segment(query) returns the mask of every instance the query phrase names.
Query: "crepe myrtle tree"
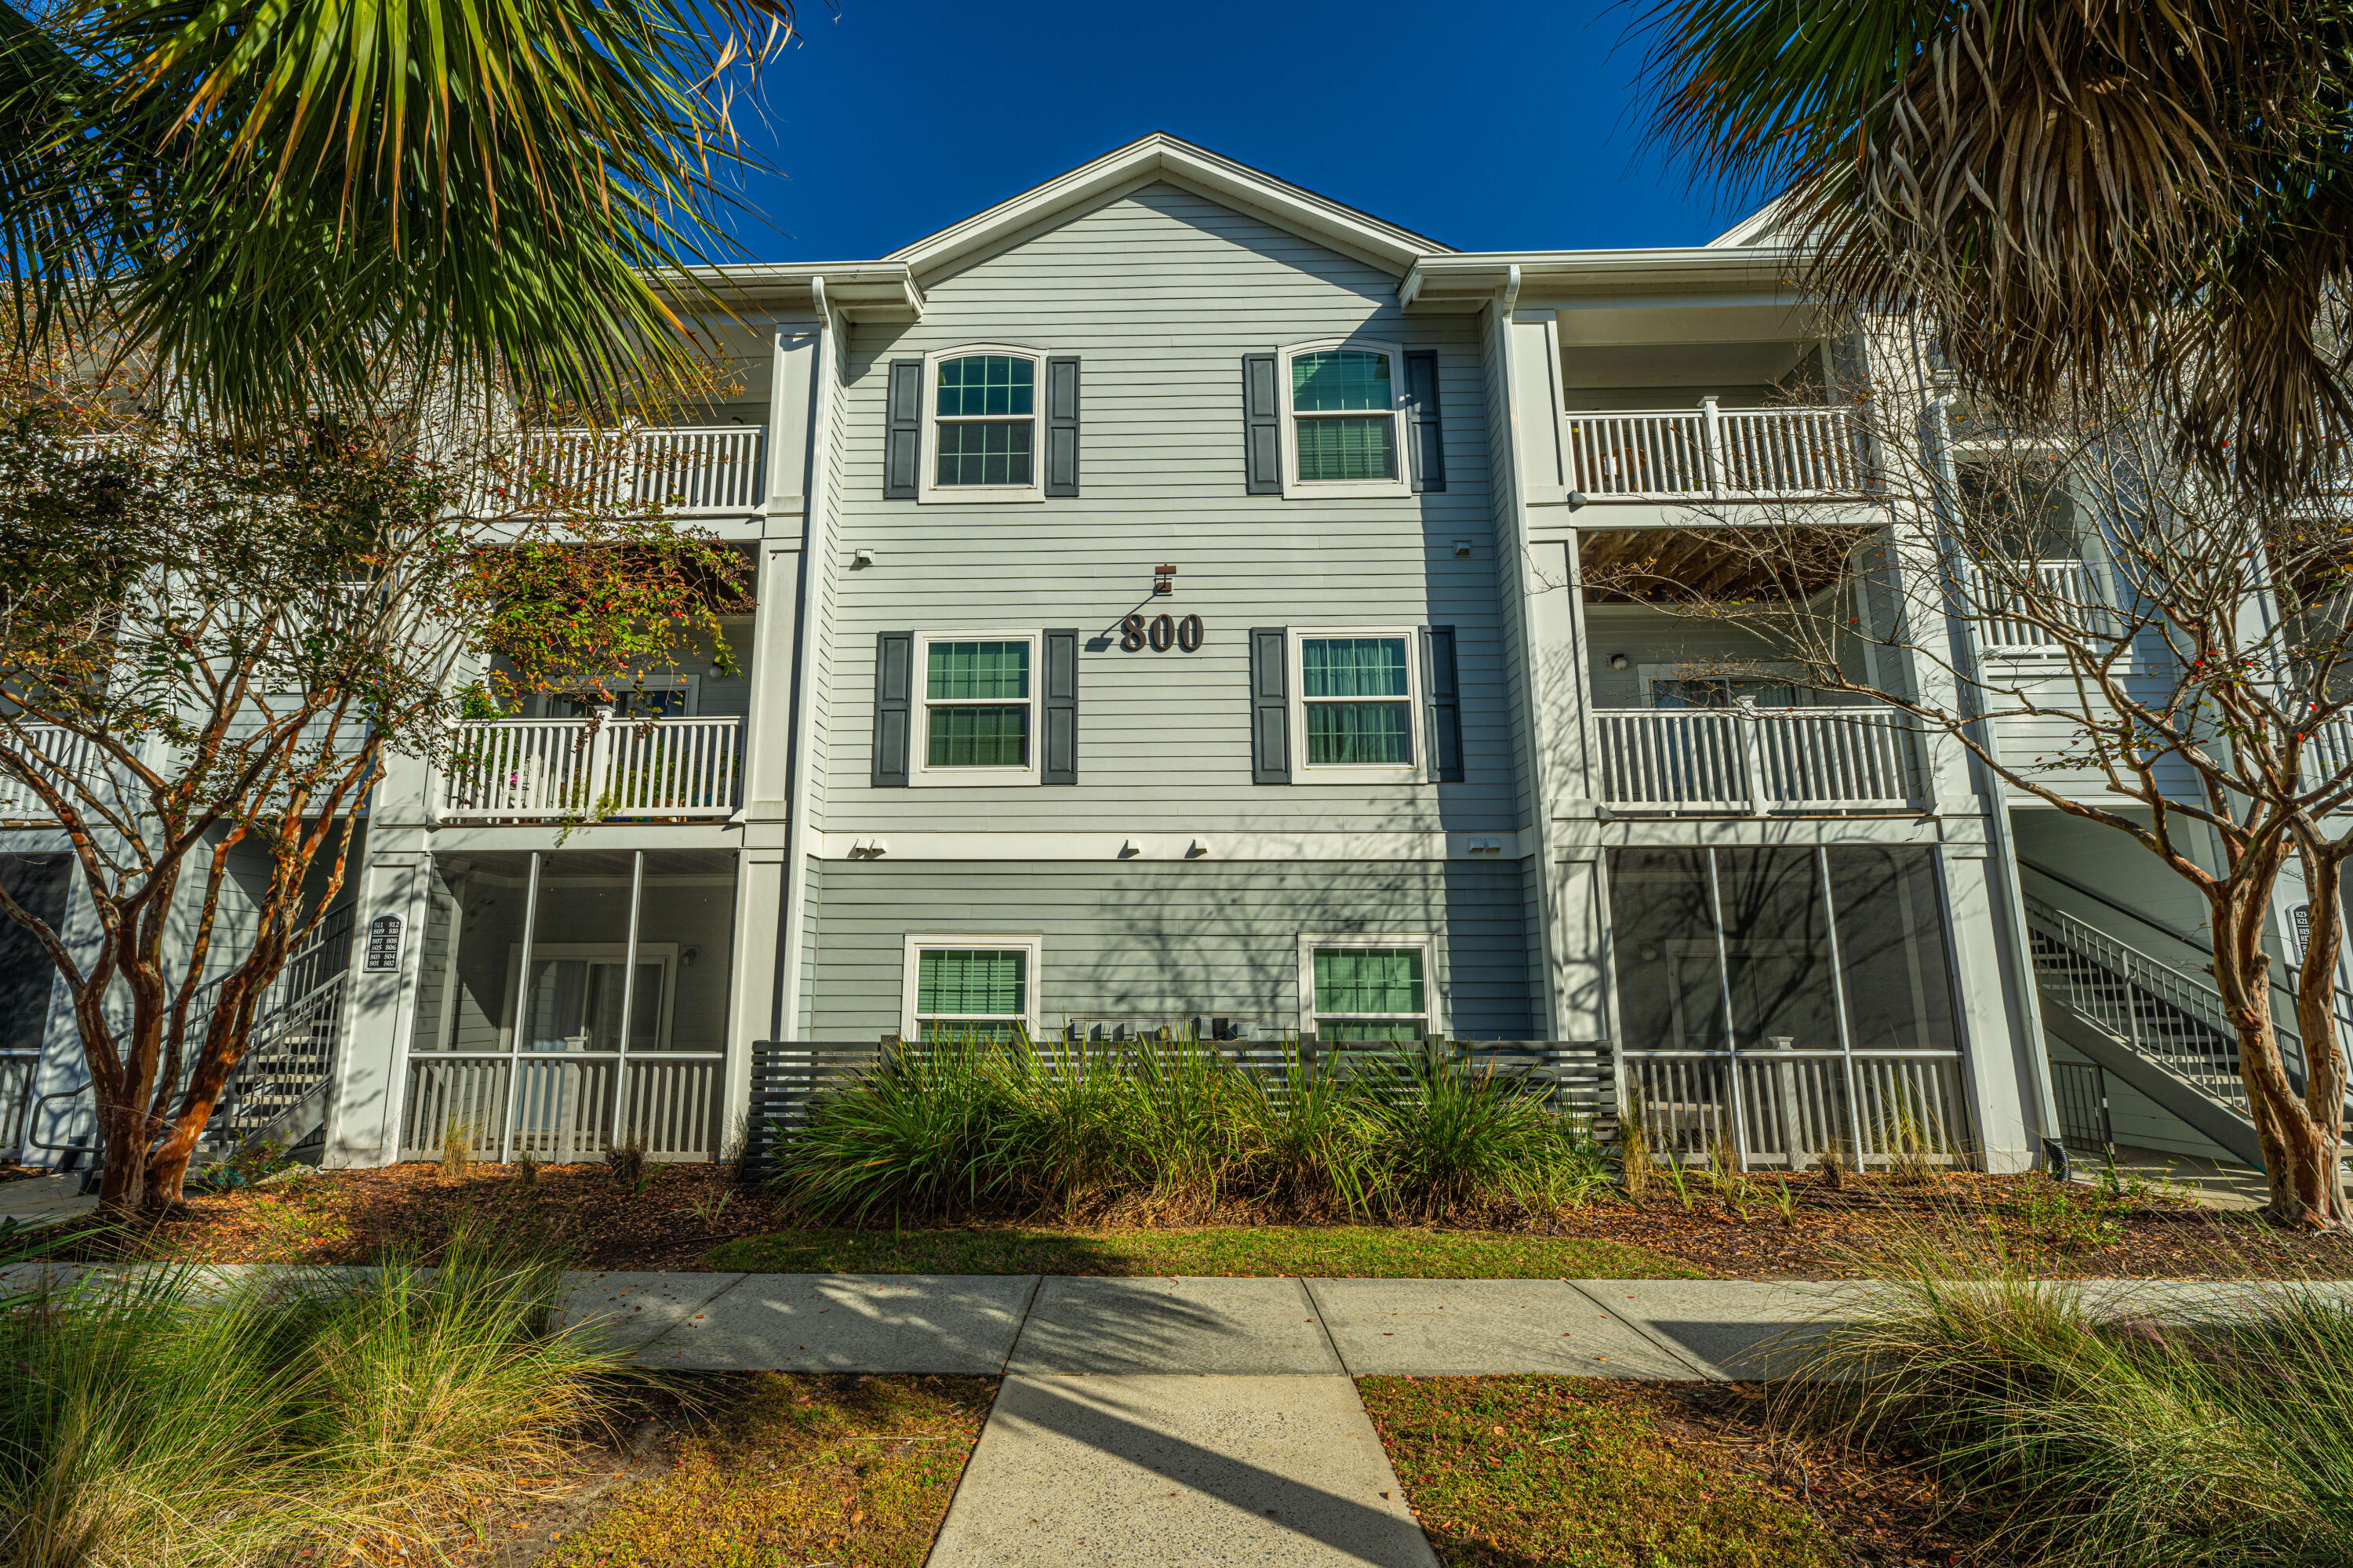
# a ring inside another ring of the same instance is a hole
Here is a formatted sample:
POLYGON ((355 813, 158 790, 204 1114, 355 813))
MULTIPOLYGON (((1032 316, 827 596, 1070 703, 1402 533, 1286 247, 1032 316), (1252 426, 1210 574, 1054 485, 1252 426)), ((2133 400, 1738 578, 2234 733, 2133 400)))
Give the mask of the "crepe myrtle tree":
POLYGON ((733 662, 716 618, 744 593, 741 558, 706 535, 625 504, 626 429, 558 445, 483 421, 477 435, 452 437, 445 401, 373 396, 364 420, 326 412, 233 438, 165 432, 104 393, 24 374, 0 387, 0 781, 18 821, 61 827, 97 935, 80 941, 0 885, 0 910, 46 951, 69 994, 104 1150, 102 1207, 121 1214, 175 1203, 209 1118, 257 1037, 269 985, 336 900, 362 813, 391 756, 447 758, 453 717, 557 688, 605 700, 690 655, 733 662), (268 868, 248 921, 232 936, 221 918, 233 856, 259 851, 268 868))
MULTIPOLYGON (((1754 657, 1710 656, 1683 667, 1732 694, 1746 681, 1889 705, 1959 745, 1996 779, 2052 808, 2109 830, 2196 889, 2210 916, 2215 986, 2237 1037, 2237 1056, 2269 1182, 2268 1218, 2284 1226, 2353 1229, 2342 1167, 2347 1071, 2334 1000, 2344 927, 2340 885, 2353 845, 2353 513, 2324 490, 2250 492, 2184 451, 2164 375, 2122 375, 2113 363, 2098 384, 2072 383, 2030 420, 1989 417, 1991 402, 1946 376, 1862 391, 1852 407, 1873 480, 1850 499, 1725 500, 1691 506, 1677 526, 1584 546, 1585 589, 1633 599, 1715 630, 1706 645, 1747 644, 1754 657), (2301 965, 2277 978, 2264 943, 2268 910, 2291 863, 2300 867, 2311 921, 2301 965), (2282 1049, 2274 990, 2291 995, 2305 1066, 2298 1085, 2282 1049)), ((1766 487, 1734 467, 1721 475, 1725 493, 1766 487)))

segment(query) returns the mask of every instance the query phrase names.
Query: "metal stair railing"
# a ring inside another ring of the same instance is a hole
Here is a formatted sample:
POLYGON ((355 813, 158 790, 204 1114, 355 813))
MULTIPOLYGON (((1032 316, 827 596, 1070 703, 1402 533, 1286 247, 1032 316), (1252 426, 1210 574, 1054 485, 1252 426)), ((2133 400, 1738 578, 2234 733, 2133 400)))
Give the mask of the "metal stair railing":
MULTIPOLYGON (((2237 1070, 2237 1037, 2216 990, 2029 894, 2025 899, 2037 982, 2127 1045, 2132 1051, 2193 1086, 2209 1097, 2252 1121, 2250 1102, 2237 1070)), ((2299 1055, 2302 1044, 2291 1032, 2275 1024, 2284 1050, 2293 1043, 2299 1055)))

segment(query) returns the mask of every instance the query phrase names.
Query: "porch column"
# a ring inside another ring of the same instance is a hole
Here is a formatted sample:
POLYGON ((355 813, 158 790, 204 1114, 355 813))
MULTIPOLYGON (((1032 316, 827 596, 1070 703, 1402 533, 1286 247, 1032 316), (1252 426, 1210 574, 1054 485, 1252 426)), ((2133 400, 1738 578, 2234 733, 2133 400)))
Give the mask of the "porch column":
POLYGON ((382 849, 372 843, 356 902, 355 919, 360 937, 324 1112, 324 1165, 330 1168, 375 1168, 397 1161, 406 1054, 429 910, 431 856, 420 847, 382 849), (387 917, 400 921, 398 968, 388 969, 368 968, 367 936, 375 921, 387 917))
POLYGON ((2040 1043, 2021 1040, 2009 976, 2003 925, 1996 918, 2001 871, 1983 843, 1949 843, 1939 847, 1939 860, 1947 901, 1957 1003, 1962 1030, 1963 1067, 1974 1136, 1984 1169, 2001 1174, 2031 1169, 2038 1154, 2030 1109, 2037 1101, 2034 1075, 2041 1065, 2040 1043))

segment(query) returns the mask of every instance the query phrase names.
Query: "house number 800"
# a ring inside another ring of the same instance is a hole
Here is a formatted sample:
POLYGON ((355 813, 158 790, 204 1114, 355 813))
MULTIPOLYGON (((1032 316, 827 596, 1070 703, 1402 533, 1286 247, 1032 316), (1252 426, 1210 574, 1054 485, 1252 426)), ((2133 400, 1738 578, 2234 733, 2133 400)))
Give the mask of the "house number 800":
POLYGON ((1132 614, 1124 620, 1121 646, 1126 652, 1139 651, 1148 644, 1155 652, 1166 652, 1173 646, 1184 652, 1198 651, 1203 641, 1203 623, 1198 614, 1189 614, 1178 620, 1164 613, 1149 620, 1140 614, 1132 614))

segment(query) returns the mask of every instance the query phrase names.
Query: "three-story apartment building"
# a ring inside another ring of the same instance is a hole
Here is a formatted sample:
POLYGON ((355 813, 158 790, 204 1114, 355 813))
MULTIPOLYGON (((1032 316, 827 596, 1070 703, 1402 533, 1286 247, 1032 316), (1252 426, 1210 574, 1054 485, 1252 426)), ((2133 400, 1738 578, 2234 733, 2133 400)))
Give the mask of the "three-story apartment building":
MULTIPOLYGON (((740 393, 702 428, 640 437, 667 497, 754 557, 754 604, 728 628, 745 673, 681 672, 609 718, 572 704, 467 726, 455 766, 402 765, 375 800, 332 970, 332 1073, 315 1107, 331 1164, 426 1157, 459 1124, 485 1149, 575 1159, 640 1137, 658 1158, 708 1159, 748 1113, 755 1042, 868 1042, 947 1028, 1113 1035, 1171 1025, 1240 1043, 1311 1034, 1328 1048, 1407 1037, 1605 1043, 1667 1146, 1799 1165, 1833 1142, 1872 1156, 1905 1135, 2015 1170, 2063 1133, 2052 1070, 2096 1061, 2046 1033, 2032 977, 2066 935, 2042 909, 2100 927, 2177 919, 2095 845, 1999 794, 1957 748, 1878 713, 1709 672, 1745 650, 1610 584, 1613 561, 1717 583, 1741 568, 1689 509, 1730 495, 1818 501, 1827 520, 1870 520, 1866 450, 1843 401, 1864 377, 1905 375, 1809 309, 1764 224, 1696 249, 1467 254, 1171 137, 1152 135, 876 260, 732 268, 740 393)), ((29 954, 8 949, 14 1081, 70 1089, 71 1033, 29 954)), ((2206 1133, 2120 1079, 2136 1141, 2205 1151, 2206 1133)), ((19 1142, 59 1144, 70 1097, 34 1116, 16 1096, 19 1142)), ((0 850, 37 857, 47 842, 24 823, 0 850)))

